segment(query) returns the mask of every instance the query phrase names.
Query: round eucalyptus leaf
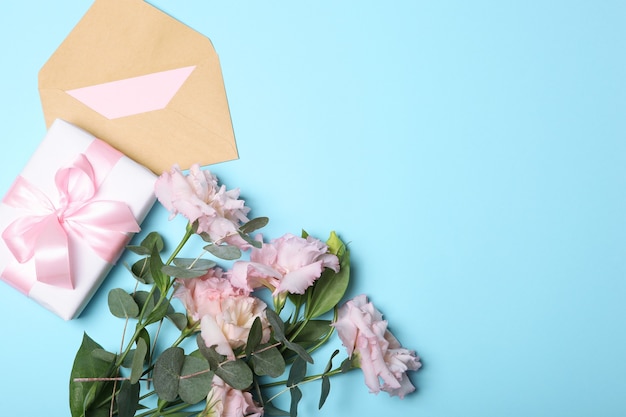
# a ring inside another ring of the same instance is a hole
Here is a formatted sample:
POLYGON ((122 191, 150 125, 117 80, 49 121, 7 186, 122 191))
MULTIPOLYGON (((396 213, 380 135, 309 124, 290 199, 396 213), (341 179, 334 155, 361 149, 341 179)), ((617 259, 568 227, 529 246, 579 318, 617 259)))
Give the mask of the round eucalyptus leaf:
POLYGON ((139 308, 133 297, 121 288, 115 288, 110 291, 108 295, 108 303, 110 311, 115 317, 122 318, 136 318, 139 314, 139 308))

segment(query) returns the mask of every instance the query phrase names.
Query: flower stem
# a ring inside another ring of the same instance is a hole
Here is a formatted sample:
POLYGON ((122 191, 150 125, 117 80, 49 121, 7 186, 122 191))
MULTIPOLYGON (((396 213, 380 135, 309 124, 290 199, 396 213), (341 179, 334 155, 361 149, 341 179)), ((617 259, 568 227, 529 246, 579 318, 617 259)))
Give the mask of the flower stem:
MULTIPOLYGON (((322 377, 327 376, 329 377, 343 373, 341 367, 335 369, 328 372, 309 376, 304 378, 302 381, 294 385, 295 386, 321 379, 322 377)), ((283 380, 281 381, 277 381, 260 385, 261 389, 268 388, 283 385, 287 383, 287 380, 283 380)), ((266 402, 270 402, 284 392, 280 391, 282 392, 274 396, 266 402)), ((290 387, 287 387, 287 391, 290 387)))

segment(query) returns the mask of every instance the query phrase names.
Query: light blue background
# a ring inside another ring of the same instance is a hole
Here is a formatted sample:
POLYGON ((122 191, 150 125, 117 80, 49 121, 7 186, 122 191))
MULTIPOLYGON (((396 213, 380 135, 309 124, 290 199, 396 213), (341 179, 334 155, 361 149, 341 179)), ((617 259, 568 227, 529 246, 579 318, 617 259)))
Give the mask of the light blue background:
MULTIPOLYGON (((333 228, 352 246, 354 276, 350 296, 366 292, 384 314, 400 341, 423 357, 424 368, 411 376, 419 391, 403 400, 368 393, 360 372, 336 378, 326 407, 317 412, 318 385, 305 392, 300 416, 420 416, 427 417, 482 416, 626 416, 625 302, 626 288, 626 84, 626 3, 618 1, 446 1, 344 2, 155 0, 155 5, 211 38, 220 56, 241 159, 210 168, 230 187, 240 187, 255 216, 269 215, 268 238, 304 229, 324 239, 333 228)), ((66 323, 2 283, 0 287, 1 416, 68 416, 67 384, 72 361, 84 331, 111 350, 117 347, 123 323, 110 317, 106 305, 107 290, 119 286, 130 289, 133 282, 122 266, 116 267, 81 318, 66 323)), ((3 1, 0 16, 0 36, 2 40, 0 194, 4 194, 46 132, 37 91, 37 72, 91 4, 88 0, 3 1)), ((143 227, 165 233, 172 243, 181 234, 181 221, 168 222, 165 210, 156 205, 143 227)))

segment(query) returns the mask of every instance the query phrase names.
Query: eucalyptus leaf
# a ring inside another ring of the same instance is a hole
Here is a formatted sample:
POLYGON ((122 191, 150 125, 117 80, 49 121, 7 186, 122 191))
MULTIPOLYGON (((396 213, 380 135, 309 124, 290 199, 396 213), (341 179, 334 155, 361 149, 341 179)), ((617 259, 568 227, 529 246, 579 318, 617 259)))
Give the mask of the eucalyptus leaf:
POLYGON ((134 417, 138 408, 140 392, 140 388, 139 384, 133 384, 127 380, 124 380, 121 384, 119 392, 117 394, 118 417, 134 417))
POLYGON ((134 278, 140 282, 145 284, 149 284, 153 283, 152 277, 150 272, 149 263, 149 257, 145 257, 137 261, 130 267, 130 271, 134 278))
POLYGON ((272 348, 253 353, 251 361, 255 374, 261 376, 266 375, 275 378, 283 374, 285 370, 285 361, 281 353, 276 347, 272 347, 272 348))
POLYGON ((249 234, 257 230, 262 228, 267 225, 269 221, 269 217, 258 217, 253 219, 242 225, 239 229, 242 233, 249 234))
POLYGON ((239 231, 239 236, 243 239, 248 243, 254 247, 258 249, 260 249, 262 246, 262 242, 253 239, 248 235, 244 233, 240 232, 239 231))
POLYGON ((291 367, 287 381, 287 386, 291 387, 296 385, 302 381, 305 378, 307 369, 307 362, 302 359, 303 358, 297 357, 291 367))
POLYGON ((180 398, 185 402, 189 404, 195 404, 206 398, 212 386, 213 372, 209 370, 209 365, 206 359, 192 356, 186 356, 181 370, 181 374, 178 391, 180 398))
POLYGON ((154 294, 151 296, 150 292, 144 291, 136 291, 133 295, 134 300, 138 305, 140 311, 148 311, 148 312, 153 310, 155 306, 155 297, 158 298, 158 294, 154 294))
POLYGON ((274 333, 274 337, 277 341, 282 342, 284 346, 293 351, 301 358, 310 363, 313 363, 313 359, 307 351, 300 345, 292 342, 287 339, 285 335, 284 329, 285 325, 283 321, 277 313, 271 309, 266 309, 266 316, 274 333))
POLYGON ((216 262, 208 259, 181 258, 174 258, 173 263, 177 266, 188 268, 194 268, 208 270, 216 266, 216 262))
POLYGON ((215 370, 218 368, 220 363, 225 362, 223 361, 227 358, 216 351, 214 347, 207 347, 200 333, 196 336, 196 341, 199 348, 200 353, 209 361, 210 369, 215 370))
POLYGON ((146 320, 146 324, 149 324, 157 322, 165 318, 170 308, 169 300, 163 299, 159 305, 155 307, 152 311, 148 316, 146 320))
POLYGON ((108 295, 108 303, 110 311, 115 317, 122 318, 136 318, 139 314, 139 308, 133 297, 121 288, 115 288, 110 291, 108 295))
POLYGON ((242 252, 239 248, 235 246, 222 244, 223 245, 210 244, 203 247, 203 249, 210 253, 216 257, 225 260, 234 260, 238 259, 242 256, 242 252))
POLYGON ((297 417, 298 412, 297 414, 298 405, 299 403, 302 398, 302 393, 300 389, 296 386, 295 386, 290 389, 291 398, 290 413, 290 417, 297 417))
POLYGON ((176 326, 178 330, 182 330, 186 328, 188 324, 188 319, 186 315, 182 313, 176 312, 168 312, 165 316, 176 326))
POLYGON ((142 241, 140 245, 152 251, 153 248, 156 248, 158 252, 162 251, 164 247, 164 243, 163 239, 158 232, 150 232, 142 241))
POLYGON ((332 368, 332 362, 334 358, 335 357, 339 354, 339 350, 337 349, 336 349, 331 356, 325 368, 324 373, 328 373, 332 368))
POLYGON ((189 268, 171 265, 165 265, 160 269, 164 274, 173 277, 183 279, 191 279, 200 277, 207 274, 208 269, 189 268))
POLYGON ((330 392, 330 378, 325 375, 322 377, 321 390, 320 398, 319 402, 318 409, 322 408, 330 392))
POLYGON ((292 342, 287 339, 285 339, 281 342, 285 345, 285 347, 291 350, 297 354, 301 359, 312 364, 314 363, 314 361, 310 354, 306 351, 306 349, 299 344, 295 343, 292 342))
POLYGON ((290 416, 290 413, 276 407, 270 402, 265 402, 263 407, 264 415, 277 416, 290 416))
POLYGON ((138 255, 150 255, 152 250, 139 245, 129 245, 125 247, 130 251, 138 255))
POLYGON ((112 393, 112 385, 105 382, 80 382, 75 380, 78 378, 110 378, 115 372, 115 368, 113 363, 94 356, 93 352, 96 350, 103 350, 103 348, 85 333, 83 339, 75 357, 70 377, 69 392, 70 411, 72 417, 79 417, 84 416, 86 411, 91 407, 98 394, 102 391, 110 388, 112 393))
POLYGON ((185 357, 183 349, 179 347, 172 347, 165 350, 157 359, 154 366, 153 375, 153 381, 155 390, 161 400, 170 402, 175 400, 178 396, 179 380, 182 367, 184 363, 185 357))
POLYGON ((247 389, 253 383, 253 375, 251 370, 245 362, 239 359, 221 363, 215 370, 215 374, 221 378, 225 382, 232 387, 236 389, 243 390, 247 389))
POLYGON ((136 384, 142 376, 143 370, 143 366, 148 349, 145 340, 142 338, 138 338, 136 342, 136 346, 135 353, 133 357, 131 368, 130 381, 132 384, 136 384))
POLYGON ((283 321, 277 313, 273 310, 268 308, 266 311, 266 316, 269 322, 274 334, 275 339, 279 341, 283 341, 285 339, 285 335, 284 330, 285 326, 283 321))
POLYGON ((263 335, 263 331, 261 322, 260 317, 257 316, 253 322, 249 332, 245 349, 246 357, 249 358, 252 353, 257 347, 260 343, 263 335))

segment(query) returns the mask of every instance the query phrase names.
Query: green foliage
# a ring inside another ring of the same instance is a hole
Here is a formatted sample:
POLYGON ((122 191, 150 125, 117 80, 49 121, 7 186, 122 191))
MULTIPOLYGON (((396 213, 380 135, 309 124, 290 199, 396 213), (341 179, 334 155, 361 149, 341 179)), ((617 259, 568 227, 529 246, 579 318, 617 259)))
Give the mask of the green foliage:
POLYGON ((185 356, 182 368, 180 374, 178 392, 181 399, 188 404, 195 404, 206 398, 210 390, 213 377, 213 373, 210 369, 208 361, 205 359, 192 356, 185 356))
POLYGON ((241 233, 249 234, 253 232, 266 226, 269 222, 269 218, 265 217, 260 217, 252 219, 243 225, 239 229, 241 233))
POLYGON ((153 379, 154 387, 160 399, 170 402, 176 400, 178 394, 179 382, 185 358, 184 350, 179 347, 171 347, 164 351, 158 358, 154 366, 153 379))
POLYGON ((312 287, 307 290, 310 292, 310 301, 306 304, 305 317, 311 319, 316 318, 326 313, 334 308, 342 299, 348 287, 350 276, 350 261, 349 252, 333 231, 327 242, 330 251, 338 256, 340 263, 340 269, 338 273, 330 269, 326 269, 312 287))
POLYGON ((285 370, 285 361, 281 353, 277 347, 269 347, 265 349, 260 349, 252 354, 250 362, 256 375, 260 376, 264 376, 266 375, 275 378, 283 374, 285 370))
POLYGON ((86 334, 84 334, 82 342, 77 352, 73 365, 71 373, 69 390, 70 400, 70 409, 72 417, 85 417, 87 413, 95 409, 93 406, 99 394, 104 391, 112 392, 112 384, 107 381, 83 381, 77 380, 83 378, 92 378, 96 376, 108 378, 114 375, 116 371, 113 361, 103 360, 103 356, 98 354, 94 355, 95 350, 101 351, 104 349, 86 334))
POLYGON ((118 414, 119 417, 133 417, 138 409, 140 392, 140 385, 126 380, 121 383, 119 391, 117 394, 118 414))
POLYGON ((131 295, 119 288, 115 288, 110 291, 108 297, 108 303, 110 311, 115 317, 122 318, 136 318, 139 314, 139 307, 131 295))
POLYGON ((214 256, 221 259, 226 260, 234 260, 238 259, 242 256, 242 252, 238 247, 224 244, 220 245, 210 244, 203 247, 203 249, 210 253, 214 256))
MULTIPOLYGON (((176 256, 191 235, 197 231, 197 224, 189 225, 181 242, 166 261, 160 256, 166 244, 158 233, 149 233, 140 244, 127 248, 141 257, 129 269, 133 277, 139 282, 132 293, 117 287, 108 293, 108 304, 111 314, 126 321, 135 330, 118 353, 108 352, 85 334, 73 365, 70 384, 70 407, 72 417, 133 417, 137 414, 148 416, 192 417, 202 414, 189 407, 204 402, 211 390, 214 376, 218 376, 227 384, 236 389, 251 392, 257 402, 263 405, 265 415, 296 417, 303 393, 300 386, 313 381, 321 381, 320 409, 330 394, 330 377, 358 367, 358 363, 346 358, 338 369, 332 369, 332 363, 339 350, 332 354, 323 373, 308 376, 308 364, 314 364, 312 353, 329 339, 334 330, 330 320, 319 317, 335 309, 344 296, 349 283, 350 269, 349 253, 345 245, 333 231, 326 243, 330 252, 338 256, 341 268, 338 273, 327 268, 305 294, 281 294, 275 297, 274 309, 267 307, 264 318, 256 317, 249 330, 245 345, 236 348, 232 357, 218 353, 215 346, 207 346, 199 331, 199 323, 191 322, 186 313, 177 311, 171 303, 176 278, 193 279, 203 276, 219 264, 214 260, 201 258, 180 258, 176 256), (266 398, 263 382, 286 374, 285 380, 270 382, 269 386, 283 385, 282 393, 290 395, 289 411, 280 410, 272 404, 274 397, 266 398), (167 348, 157 341, 164 325, 180 331, 180 337, 167 348), (156 409, 146 412, 143 402, 151 393, 142 395, 144 386, 157 393, 156 409), (196 338, 198 349, 188 354, 178 345, 191 336, 196 338)), ((235 261, 243 256, 238 247, 221 242, 213 242, 208 234, 203 233, 199 236, 206 241, 201 256, 211 256, 218 260, 235 261)), ((252 239, 250 234, 268 224, 268 219, 260 216, 239 227, 238 235, 254 247, 261 248, 262 242, 252 239)))
POLYGON ((165 265, 160 269, 163 273, 169 276, 184 279, 196 278, 207 274, 210 269, 216 266, 216 262, 204 259, 197 259, 177 258, 173 261, 175 265, 165 265))

